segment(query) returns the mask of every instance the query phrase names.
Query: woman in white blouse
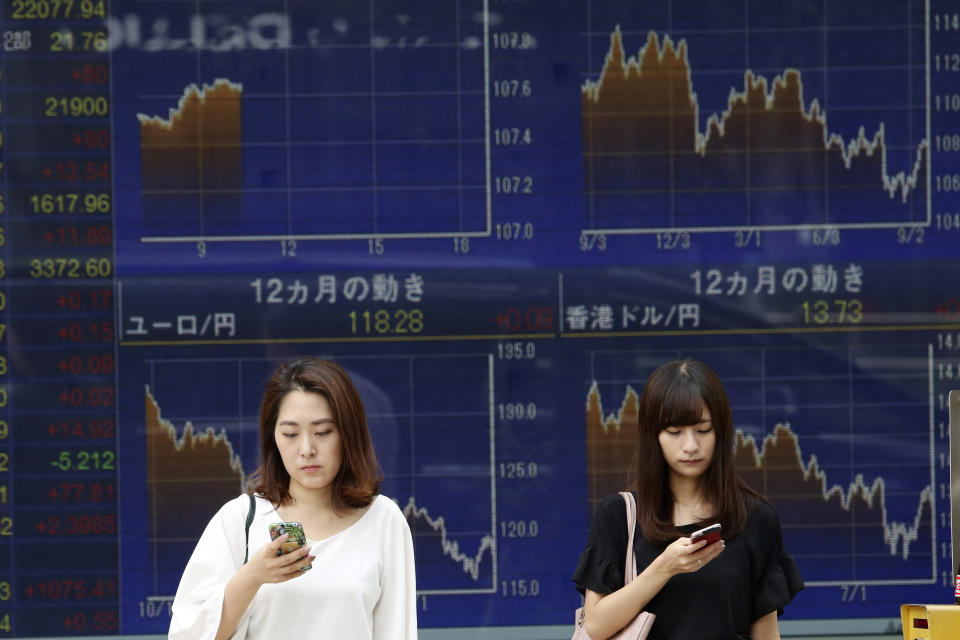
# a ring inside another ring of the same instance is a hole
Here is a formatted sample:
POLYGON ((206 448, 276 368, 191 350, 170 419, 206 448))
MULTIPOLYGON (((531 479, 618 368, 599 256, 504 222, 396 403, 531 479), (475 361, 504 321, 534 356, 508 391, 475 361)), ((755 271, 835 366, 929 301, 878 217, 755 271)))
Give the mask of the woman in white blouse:
POLYGON ((280 366, 268 384, 260 410, 261 464, 250 483, 254 488, 254 511, 247 538, 246 523, 252 500, 246 493, 225 504, 207 525, 185 569, 172 606, 169 640, 259 640, 269 638, 380 640, 417 640, 415 574, 411 533, 405 517, 393 501, 378 494, 381 478, 359 394, 346 373, 335 362, 303 357, 280 366), (303 548, 278 556, 286 534, 271 542, 268 527, 271 522, 300 521, 308 542, 303 548))

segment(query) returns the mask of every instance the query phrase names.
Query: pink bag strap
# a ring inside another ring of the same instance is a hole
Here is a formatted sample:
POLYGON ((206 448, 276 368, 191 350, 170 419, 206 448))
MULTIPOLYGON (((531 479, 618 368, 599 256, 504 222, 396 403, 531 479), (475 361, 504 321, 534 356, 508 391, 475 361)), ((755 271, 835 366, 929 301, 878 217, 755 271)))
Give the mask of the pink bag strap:
POLYGON ((631 492, 619 492, 625 502, 628 531, 628 538, 625 561, 624 576, 624 585, 628 584, 637 577, 637 571, 636 560, 633 549, 636 521, 636 503, 634 497, 631 492))

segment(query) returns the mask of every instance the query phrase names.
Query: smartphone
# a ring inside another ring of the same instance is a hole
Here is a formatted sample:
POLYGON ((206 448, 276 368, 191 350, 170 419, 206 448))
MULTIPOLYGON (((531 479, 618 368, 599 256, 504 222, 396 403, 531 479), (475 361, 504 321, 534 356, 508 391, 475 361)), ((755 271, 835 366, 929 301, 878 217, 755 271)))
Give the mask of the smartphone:
MULTIPOLYGON (((301 522, 289 521, 287 522, 269 523, 269 531, 271 540, 274 540, 285 533, 289 533, 289 537, 278 552, 279 555, 293 551, 302 547, 307 543, 301 522)), ((312 568, 312 565, 308 563, 299 571, 304 572, 312 568)))
POLYGON ((718 541, 721 539, 721 525, 718 523, 706 527, 692 533, 690 537, 693 543, 699 542, 701 540, 706 540, 708 545, 718 541))

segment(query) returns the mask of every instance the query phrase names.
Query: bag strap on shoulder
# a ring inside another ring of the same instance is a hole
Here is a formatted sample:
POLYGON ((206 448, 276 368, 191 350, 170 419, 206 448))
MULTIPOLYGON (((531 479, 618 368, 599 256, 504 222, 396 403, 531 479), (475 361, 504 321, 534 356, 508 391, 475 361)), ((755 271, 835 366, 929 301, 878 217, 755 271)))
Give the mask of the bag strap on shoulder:
POLYGON ((249 530, 255 514, 255 498, 253 494, 249 494, 249 507, 246 519, 245 528, 245 554, 243 563, 246 564, 248 560, 249 548, 249 530))
POLYGON ((624 584, 629 584, 637 575, 636 558, 633 552, 633 548, 637 515, 636 512, 636 503, 632 492, 620 492, 625 502, 628 531, 627 547, 625 559, 624 580, 624 584))

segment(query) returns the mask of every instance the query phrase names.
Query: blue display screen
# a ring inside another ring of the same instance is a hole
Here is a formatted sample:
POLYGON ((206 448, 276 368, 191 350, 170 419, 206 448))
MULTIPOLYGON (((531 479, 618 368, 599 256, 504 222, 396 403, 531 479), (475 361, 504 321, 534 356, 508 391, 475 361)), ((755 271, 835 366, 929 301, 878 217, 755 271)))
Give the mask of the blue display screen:
POLYGON ((2 0, 0 21, 0 637, 165 634, 181 572, 204 526, 222 504, 238 495, 258 462, 258 410, 265 383, 279 361, 306 353, 335 359, 349 372, 363 396, 388 495, 404 510, 414 535, 420 628, 566 626, 581 600, 571 580, 598 499, 624 488, 635 441, 637 396, 656 365, 681 356, 702 359, 723 379, 733 407, 740 473, 775 506, 807 586, 785 610, 783 622, 895 619, 903 602, 950 602, 956 560, 951 558, 947 395, 960 377, 960 92, 960 4, 955 0, 791 2, 465 0, 405 1, 2 0))

